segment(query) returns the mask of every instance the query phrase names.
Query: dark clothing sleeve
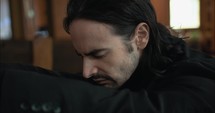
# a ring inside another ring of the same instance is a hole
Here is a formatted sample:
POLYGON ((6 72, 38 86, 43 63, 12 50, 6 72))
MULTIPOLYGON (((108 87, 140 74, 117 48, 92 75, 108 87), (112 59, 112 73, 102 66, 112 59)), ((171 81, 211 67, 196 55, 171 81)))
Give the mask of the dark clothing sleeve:
POLYGON ((0 72, 1 82, 1 107, 1 113, 215 113, 215 81, 209 77, 205 77, 189 75, 161 78, 155 81, 147 90, 143 89, 135 92, 128 89, 115 90, 94 85, 70 73, 70 77, 65 77, 64 74, 45 70, 34 67, 16 68, 17 67, 8 68, 11 66, 1 66, 0 72))

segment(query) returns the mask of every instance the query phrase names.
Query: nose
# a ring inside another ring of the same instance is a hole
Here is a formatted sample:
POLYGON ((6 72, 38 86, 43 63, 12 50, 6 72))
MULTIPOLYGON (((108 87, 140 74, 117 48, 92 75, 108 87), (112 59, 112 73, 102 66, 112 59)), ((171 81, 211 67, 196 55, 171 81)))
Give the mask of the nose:
POLYGON ((83 77, 85 78, 89 78, 93 75, 91 74, 94 74, 98 72, 98 68, 96 67, 94 62, 92 60, 88 59, 83 59, 83 77))

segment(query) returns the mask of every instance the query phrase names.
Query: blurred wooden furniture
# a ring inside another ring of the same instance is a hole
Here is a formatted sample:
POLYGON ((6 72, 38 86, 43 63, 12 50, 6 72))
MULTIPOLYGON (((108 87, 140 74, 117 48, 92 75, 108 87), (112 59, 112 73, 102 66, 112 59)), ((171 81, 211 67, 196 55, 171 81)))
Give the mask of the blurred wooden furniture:
POLYGON ((215 56, 215 1, 213 0, 201 0, 201 27, 200 27, 202 34, 202 38, 200 42, 202 50, 214 56, 215 56))
POLYGON ((76 73, 81 71, 81 57, 77 56, 72 46, 71 41, 67 40, 67 41, 63 40, 59 41, 53 41, 52 38, 36 38, 35 40, 31 41, 18 40, 16 41, 12 40, 6 41, 1 40, 0 43, 0 62, 7 63, 17 63, 33 65, 41 67, 48 69, 52 70, 51 69, 60 71, 76 73))
POLYGON ((53 56, 52 58, 53 46, 52 39, 50 38, 37 38, 33 41, 33 45, 31 46, 33 46, 32 50, 33 54, 33 65, 39 66, 47 69, 52 69, 53 63, 53 56))

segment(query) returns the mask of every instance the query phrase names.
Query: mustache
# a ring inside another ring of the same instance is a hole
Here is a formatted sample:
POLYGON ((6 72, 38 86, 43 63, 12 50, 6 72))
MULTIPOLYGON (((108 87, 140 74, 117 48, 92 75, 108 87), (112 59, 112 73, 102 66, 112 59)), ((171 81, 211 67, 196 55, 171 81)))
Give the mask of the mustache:
POLYGON ((115 82, 116 81, 109 76, 105 74, 97 73, 96 74, 92 74, 90 78, 88 78, 92 80, 97 79, 103 79, 113 81, 115 82))

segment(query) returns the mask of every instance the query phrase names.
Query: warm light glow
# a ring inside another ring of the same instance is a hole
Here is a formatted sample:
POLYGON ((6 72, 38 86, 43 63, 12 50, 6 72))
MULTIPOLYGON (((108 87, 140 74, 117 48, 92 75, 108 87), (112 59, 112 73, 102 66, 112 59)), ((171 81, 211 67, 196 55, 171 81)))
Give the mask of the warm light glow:
POLYGON ((192 29, 199 28, 200 26, 200 0, 170 0, 170 26, 174 29, 192 29))

